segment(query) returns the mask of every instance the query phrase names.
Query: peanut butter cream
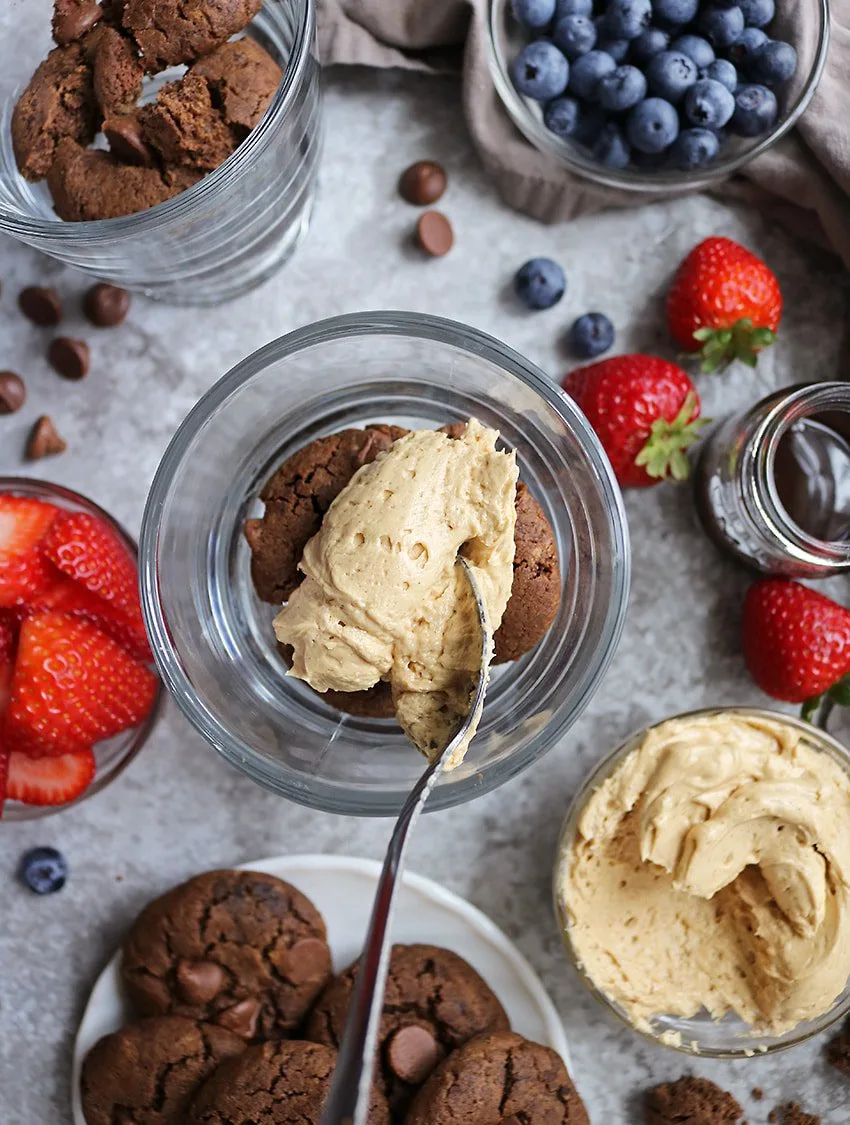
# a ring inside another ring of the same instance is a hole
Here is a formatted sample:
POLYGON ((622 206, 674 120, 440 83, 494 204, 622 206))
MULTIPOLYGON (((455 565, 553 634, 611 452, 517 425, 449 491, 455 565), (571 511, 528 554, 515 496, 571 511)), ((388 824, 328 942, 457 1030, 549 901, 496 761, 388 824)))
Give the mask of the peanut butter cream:
POLYGON ((485 605, 491 637, 501 622, 512 587, 517 470, 515 454, 495 450, 498 433, 472 418, 458 440, 437 431, 415 431, 401 438, 371 464, 361 467, 325 514, 320 530, 306 545, 300 567, 306 577, 274 620, 277 639, 294 650, 290 675, 306 680, 317 692, 366 690, 382 679, 391 682, 398 720, 419 748, 428 754, 441 749, 468 711, 471 691, 481 666, 481 637, 472 590, 456 558, 461 551, 471 566, 485 605))
POLYGON ((733 1012, 759 1032, 780 1034, 829 1010, 850 977, 850 777, 833 758, 813 746, 791 724, 730 712, 667 721, 652 730, 590 797, 579 818, 576 835, 561 863, 560 891, 577 960, 598 988, 644 1030, 657 1015, 690 1017, 705 1008, 716 1019, 733 1012))

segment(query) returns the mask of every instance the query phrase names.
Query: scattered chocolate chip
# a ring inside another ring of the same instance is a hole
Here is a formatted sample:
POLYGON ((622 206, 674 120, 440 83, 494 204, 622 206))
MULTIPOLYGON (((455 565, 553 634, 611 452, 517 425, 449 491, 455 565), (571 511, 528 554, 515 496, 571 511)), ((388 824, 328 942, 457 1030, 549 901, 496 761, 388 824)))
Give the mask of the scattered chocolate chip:
POLYGON ((23 289, 18 298, 18 303, 22 313, 35 324, 44 327, 56 326, 62 318, 62 306, 60 298, 54 289, 37 286, 31 286, 23 289))
POLYGON ((98 22, 103 14, 99 0, 56 0, 52 25, 54 42, 62 45, 78 40, 98 22))
POLYGON ((110 150, 118 159, 135 166, 152 167, 155 162, 152 151, 145 141, 141 127, 135 116, 129 115, 109 117, 104 123, 103 130, 109 144, 110 150))
POLYGON ((416 162, 406 169, 400 178, 398 186, 399 193, 404 200, 416 206, 427 206, 439 200, 446 190, 447 178, 444 169, 436 162, 423 160, 416 162))
POLYGON ((430 255, 436 257, 443 256, 449 252, 453 245, 454 239, 453 231, 448 219, 442 213, 435 211, 425 211, 418 221, 416 229, 417 240, 421 248, 430 255))
POLYGON ((130 294, 122 288, 106 283, 99 283, 88 289, 84 298, 83 308, 86 317, 94 325, 98 327, 111 327, 120 324, 125 318, 130 307, 130 294))
POLYGON ((441 1054, 439 1046, 433 1034, 421 1026, 411 1025, 400 1029, 393 1034, 386 1046, 387 1061, 392 1071, 398 1079, 406 1083, 418 1085, 425 1081, 440 1059, 441 1054))
POLYGON ((299 985, 314 980, 324 980, 329 970, 329 951, 326 943, 317 938, 304 938, 293 945, 285 954, 283 971, 287 979, 294 984, 299 985))
POLYGON ((261 1008, 259 1000, 249 998, 241 1001, 217 1015, 215 1023, 246 1039, 253 1039, 256 1035, 261 1008))
POLYGON ((12 371, 0 371, 0 416, 16 412, 23 404, 26 398, 26 388, 22 378, 12 371))
POLYGON ((47 456, 59 454, 66 450, 67 445, 57 432, 51 419, 47 416, 41 416, 36 421, 29 435, 25 450, 25 456, 27 460, 37 460, 47 456))
POLYGON ((66 337, 58 337, 51 342, 48 351, 48 360, 57 373, 64 378, 71 380, 81 380, 89 371, 90 352, 89 347, 84 341, 66 337))
POLYGON ((764 1094, 762 1087, 754 1087, 751 1092, 751 1095, 754 1100, 759 1101, 763 1100, 764 1094))
POLYGON ((180 959, 176 968, 176 978, 179 990, 183 998, 190 1004, 197 1005, 208 1003, 219 994, 226 981, 226 974, 218 963, 207 961, 192 961, 180 959))

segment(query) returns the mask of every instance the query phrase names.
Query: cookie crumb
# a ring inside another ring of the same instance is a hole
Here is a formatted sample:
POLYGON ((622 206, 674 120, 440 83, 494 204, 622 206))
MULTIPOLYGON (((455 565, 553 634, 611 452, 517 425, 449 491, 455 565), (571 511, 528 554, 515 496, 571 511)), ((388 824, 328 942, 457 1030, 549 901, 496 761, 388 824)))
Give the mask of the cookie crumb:
POLYGON ((679 1122, 694 1120, 709 1125, 736 1125, 743 1116, 743 1109, 731 1093, 724 1090, 709 1080, 692 1076, 684 1076, 676 1081, 661 1084, 649 1090, 646 1096, 646 1125, 674 1125, 679 1122))
POLYGON ((850 1021, 844 1025, 843 1030, 826 1045, 826 1056, 829 1063, 843 1074, 850 1078, 850 1021))
POLYGON ((798 1102, 789 1102, 780 1106, 770 1114, 768 1120, 772 1122, 781 1122, 781 1125, 821 1125, 821 1116, 808 1113, 802 1109, 798 1102))
POLYGON ((752 1098, 757 1101, 761 1101, 764 1097, 764 1093, 761 1087, 754 1087, 751 1092, 752 1098))

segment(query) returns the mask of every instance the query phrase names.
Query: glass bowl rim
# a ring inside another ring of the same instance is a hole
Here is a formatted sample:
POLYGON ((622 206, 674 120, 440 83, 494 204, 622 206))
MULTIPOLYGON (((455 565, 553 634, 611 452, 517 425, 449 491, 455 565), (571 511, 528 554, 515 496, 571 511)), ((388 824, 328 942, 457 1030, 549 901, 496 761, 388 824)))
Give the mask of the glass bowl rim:
POLYGON ((198 698, 176 654, 159 595, 157 547, 161 512, 173 478, 196 435, 232 394, 272 364, 311 347, 351 338, 385 336, 445 343, 475 356, 484 357, 535 391, 576 436, 589 461, 606 501, 613 543, 612 590, 594 666, 578 685, 580 689, 559 721, 546 724, 524 755, 514 755, 453 785, 437 787, 428 803, 428 811, 437 811, 466 802, 471 796, 488 793, 518 775, 549 751, 583 711, 609 667, 625 625, 631 574, 631 551, 625 507, 613 470, 593 429, 576 404, 537 365, 491 335, 447 318, 420 313, 381 310, 345 314, 314 322, 273 340, 240 361, 202 396, 180 424, 164 452, 149 491, 140 532, 140 576, 143 614, 161 679, 189 723, 228 762, 256 782, 287 798, 317 810, 357 816, 396 816, 402 802, 390 791, 373 797, 369 808, 340 801, 340 786, 313 775, 309 789, 302 783, 281 779, 280 772, 244 743, 238 753, 218 742, 218 731, 224 727, 198 698))
POLYGON ((769 708, 743 705, 717 705, 677 713, 637 728, 596 764, 582 782, 570 803, 558 836, 552 875, 552 896, 555 921, 570 964, 587 990, 606 1011, 615 1016, 618 1022, 653 1044, 696 1058, 735 1060, 775 1054, 797 1046, 826 1031, 850 1013, 850 994, 842 1001, 838 999, 829 1011, 808 1022, 812 1025, 797 1033, 792 1029, 774 1043, 769 1035, 752 1038, 765 1044, 757 1047, 701 1047, 695 1050, 689 1043, 664 1041, 661 1033, 637 1027, 619 1007, 593 981, 580 964, 569 935, 569 929, 561 907, 559 891, 559 875, 562 869, 562 857, 575 834, 578 818, 593 791, 615 770, 649 733, 667 722, 728 714, 766 719, 793 727, 840 761, 846 773, 850 776, 850 750, 826 731, 796 716, 769 708))
POLYGON ((689 190, 701 190, 733 175, 755 158, 762 155, 793 128, 810 103, 821 80, 827 59, 830 39, 830 0, 813 0, 820 17, 819 33, 812 67, 794 104, 783 118, 751 147, 737 155, 719 159, 707 169, 699 172, 678 171, 650 172, 610 169, 589 157, 585 158, 575 146, 551 133, 534 115, 511 81, 506 62, 499 49, 498 22, 508 8, 509 0, 488 0, 486 23, 486 46, 490 73, 503 108, 519 131, 537 150, 554 158, 570 172, 608 188, 665 196, 689 190))

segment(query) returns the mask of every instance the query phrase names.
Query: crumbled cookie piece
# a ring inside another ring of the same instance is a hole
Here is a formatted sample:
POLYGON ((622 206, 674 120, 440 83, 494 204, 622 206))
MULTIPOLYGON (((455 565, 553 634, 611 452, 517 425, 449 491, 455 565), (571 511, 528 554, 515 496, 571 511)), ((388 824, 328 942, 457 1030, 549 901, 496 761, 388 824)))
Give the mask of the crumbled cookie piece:
POLYGON ((209 89, 205 79, 188 74, 180 81, 168 84, 161 89, 155 101, 140 109, 138 116, 145 141, 157 151, 166 167, 187 167, 209 172, 219 166, 235 150, 238 140, 232 129, 224 122, 219 111, 212 103, 209 89))
POLYGON ((645 1107, 645 1125, 736 1125, 743 1116, 744 1111, 732 1094, 722 1089, 708 1079, 686 1076, 672 1082, 661 1084, 647 1091, 645 1107))
POLYGON ((262 7, 262 0, 125 0, 122 21, 123 27, 132 35, 142 54, 146 72, 153 73, 181 63, 188 63, 212 51, 246 26, 262 7))
POLYGON ((99 0, 54 0, 54 10, 52 20, 52 29, 54 41, 61 46, 80 39, 102 19, 104 12, 99 0))
POLYGON ((102 116, 126 114, 132 112, 141 93, 144 73, 140 60, 131 42, 113 27, 105 26, 99 29, 93 43, 88 48, 92 58, 94 92, 102 116))
POLYGON ((850 1079, 850 1021, 848 1021, 839 1034, 829 1041, 826 1048, 827 1061, 834 1067, 850 1079))
POLYGON ((779 1125, 821 1125, 821 1116, 811 1114, 803 1110, 799 1104, 794 1102, 789 1102, 777 1107, 769 1116, 768 1120, 779 1125))
POLYGON ((206 79, 215 103, 220 109, 223 120, 229 125, 240 128, 245 134, 257 124, 268 106, 282 78, 282 70, 272 57, 253 39, 246 37, 226 43, 194 64, 188 73, 206 79))

